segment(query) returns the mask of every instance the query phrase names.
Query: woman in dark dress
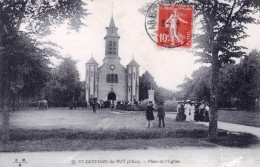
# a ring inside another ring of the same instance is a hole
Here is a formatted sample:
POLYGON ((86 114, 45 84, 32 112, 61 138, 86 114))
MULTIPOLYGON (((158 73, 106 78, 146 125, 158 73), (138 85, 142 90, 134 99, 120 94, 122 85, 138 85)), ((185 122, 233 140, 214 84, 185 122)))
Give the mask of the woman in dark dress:
POLYGON ((203 100, 201 104, 199 107, 199 121, 204 122, 205 114, 205 103, 203 100))
POLYGON ((176 121, 184 121, 185 119, 184 110, 184 106, 183 102, 181 102, 179 101, 177 105, 177 112, 176 121))
POLYGON ((199 120, 199 107, 201 103, 199 101, 195 106, 195 112, 194 119, 197 123, 199 120))
POLYGON ((153 113, 154 109, 152 101, 149 101, 149 103, 146 109, 146 113, 145 113, 147 121, 147 125, 145 126, 149 127, 153 127, 153 123, 152 122, 154 119, 154 114, 153 113))
POLYGON ((208 105, 206 102, 205 107, 205 111, 204 118, 204 122, 209 122, 209 112, 210 110, 208 105))

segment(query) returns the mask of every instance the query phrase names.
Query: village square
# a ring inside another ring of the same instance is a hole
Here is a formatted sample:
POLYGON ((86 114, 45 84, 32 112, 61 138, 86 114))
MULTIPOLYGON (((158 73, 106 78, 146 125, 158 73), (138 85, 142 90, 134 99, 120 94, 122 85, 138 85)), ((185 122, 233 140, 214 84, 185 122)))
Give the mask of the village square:
POLYGON ((29 167, 42 166, 173 166, 223 167, 257 166, 260 160, 257 156, 260 152, 260 70, 259 19, 260 4, 256 1, 236 0, 232 1, 222 0, 205 2, 201 0, 193 3, 184 1, 152 1, 138 2, 111 0, 104 2, 99 0, 87 1, 82 0, 36 1, 0 1, 0 139, 0 167, 19 166, 29 167))

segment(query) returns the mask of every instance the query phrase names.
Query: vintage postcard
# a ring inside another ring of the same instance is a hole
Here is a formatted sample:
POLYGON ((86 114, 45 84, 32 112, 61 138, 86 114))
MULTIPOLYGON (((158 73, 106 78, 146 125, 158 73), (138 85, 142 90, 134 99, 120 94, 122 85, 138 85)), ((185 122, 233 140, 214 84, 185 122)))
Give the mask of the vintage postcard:
POLYGON ((76 0, 0 0, 0 157, 0 167, 125 167, 256 167, 260 166, 260 88, 260 3, 256 0, 252 1, 244 0, 76 0))

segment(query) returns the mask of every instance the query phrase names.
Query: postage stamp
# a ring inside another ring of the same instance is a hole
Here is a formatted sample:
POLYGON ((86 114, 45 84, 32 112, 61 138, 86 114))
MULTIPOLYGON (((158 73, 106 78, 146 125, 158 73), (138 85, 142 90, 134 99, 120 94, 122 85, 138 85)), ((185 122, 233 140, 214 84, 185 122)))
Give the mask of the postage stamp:
POLYGON ((167 4, 162 1, 157 1, 152 4, 149 8, 147 12, 145 25, 146 31, 150 38, 159 46, 171 48, 179 47, 184 48, 192 48, 193 18, 193 7, 188 5, 167 4))
POLYGON ((165 5, 161 5, 159 6, 158 27, 158 33, 157 38, 158 36, 157 42, 159 46, 178 47, 183 47, 190 48, 192 44, 191 40, 192 38, 192 8, 189 6, 177 6, 171 5, 173 6, 165 5))

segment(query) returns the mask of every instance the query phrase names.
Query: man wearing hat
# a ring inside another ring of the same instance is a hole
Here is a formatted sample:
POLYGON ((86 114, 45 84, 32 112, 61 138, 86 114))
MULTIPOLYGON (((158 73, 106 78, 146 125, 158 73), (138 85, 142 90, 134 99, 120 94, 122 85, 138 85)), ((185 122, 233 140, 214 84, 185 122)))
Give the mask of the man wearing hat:
POLYGON ((163 125, 164 128, 165 126, 164 118, 165 116, 165 111, 164 104, 165 103, 161 102, 158 107, 157 112, 158 110, 158 114, 157 115, 159 119, 159 123, 158 127, 161 128, 161 121, 163 125))

